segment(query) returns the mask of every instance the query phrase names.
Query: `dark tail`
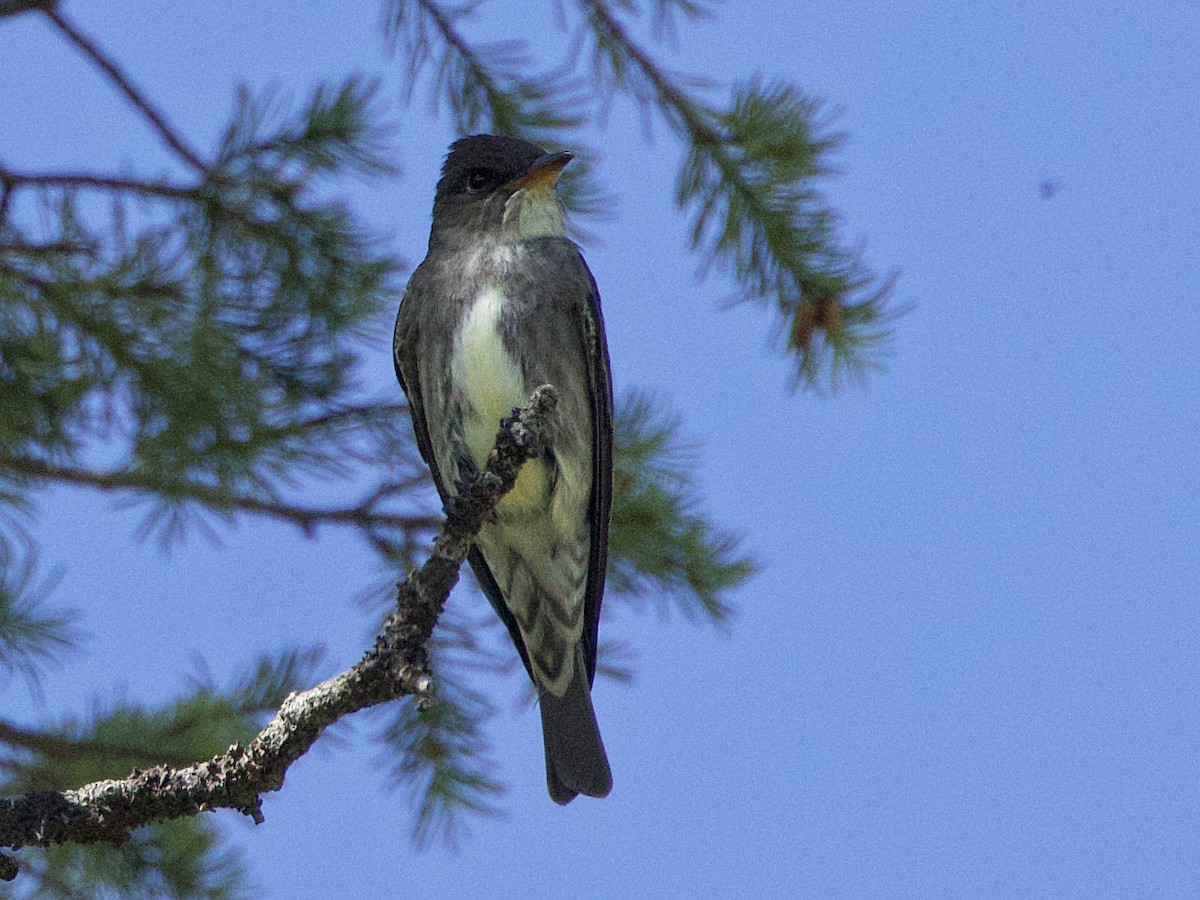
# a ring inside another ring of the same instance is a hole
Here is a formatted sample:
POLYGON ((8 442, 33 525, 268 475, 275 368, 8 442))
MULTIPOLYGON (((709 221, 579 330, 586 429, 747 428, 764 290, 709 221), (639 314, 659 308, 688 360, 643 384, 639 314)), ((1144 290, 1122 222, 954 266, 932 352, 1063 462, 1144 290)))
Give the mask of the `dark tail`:
POLYGON ((582 648, 577 646, 574 675, 563 697, 555 697, 547 691, 538 691, 545 748, 548 790, 551 797, 557 804, 566 805, 579 794, 600 798, 608 796, 613 784, 611 772, 591 701, 582 648))

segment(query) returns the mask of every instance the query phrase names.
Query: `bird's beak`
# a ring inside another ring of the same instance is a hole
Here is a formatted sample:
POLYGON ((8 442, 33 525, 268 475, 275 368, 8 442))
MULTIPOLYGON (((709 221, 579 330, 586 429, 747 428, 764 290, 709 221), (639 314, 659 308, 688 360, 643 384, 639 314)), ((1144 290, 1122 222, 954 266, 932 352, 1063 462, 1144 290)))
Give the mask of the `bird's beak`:
POLYGON ((562 170, 574 157, 568 150, 543 155, 532 163, 526 173, 508 183, 507 187, 515 190, 525 188, 534 188, 553 189, 562 170))

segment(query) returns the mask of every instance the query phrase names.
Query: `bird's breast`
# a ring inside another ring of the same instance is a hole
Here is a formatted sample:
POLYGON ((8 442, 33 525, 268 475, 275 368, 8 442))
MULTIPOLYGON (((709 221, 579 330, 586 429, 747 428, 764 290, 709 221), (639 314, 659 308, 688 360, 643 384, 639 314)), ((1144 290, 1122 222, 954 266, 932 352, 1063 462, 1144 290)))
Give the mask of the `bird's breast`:
MULTIPOLYGON (((500 330, 508 300, 499 285, 487 283, 467 306, 455 339, 451 359, 451 377, 456 394, 461 398, 463 413, 463 433, 472 459, 482 469, 494 444, 501 419, 511 414, 513 408, 527 403, 529 390, 520 364, 509 349, 500 330)), ((524 466, 514 488, 501 504, 501 509, 544 503, 549 481, 546 467, 538 461, 524 466)))

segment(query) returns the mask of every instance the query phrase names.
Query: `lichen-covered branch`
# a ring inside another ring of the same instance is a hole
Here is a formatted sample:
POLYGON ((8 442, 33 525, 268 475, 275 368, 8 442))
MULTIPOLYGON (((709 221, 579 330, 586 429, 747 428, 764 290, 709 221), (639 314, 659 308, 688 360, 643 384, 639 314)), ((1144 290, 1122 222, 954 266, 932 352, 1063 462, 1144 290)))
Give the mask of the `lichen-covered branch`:
POLYGON ((486 468, 448 504, 445 523, 426 562, 398 586, 397 604, 371 650, 353 668, 302 693, 289 695, 270 724, 245 746, 235 745, 212 759, 182 768, 157 767, 132 773, 126 779, 101 781, 65 792, 42 791, 0 800, 0 845, 11 848, 62 843, 124 842, 132 828, 217 808, 234 808, 262 822, 261 793, 280 789, 288 766, 305 753, 328 726, 347 714, 405 695, 415 695, 420 703, 433 698, 433 683, 428 670, 427 645, 471 542, 502 496, 513 486, 521 464, 539 453, 558 398, 553 387, 545 384, 534 392, 528 405, 503 422, 486 468))

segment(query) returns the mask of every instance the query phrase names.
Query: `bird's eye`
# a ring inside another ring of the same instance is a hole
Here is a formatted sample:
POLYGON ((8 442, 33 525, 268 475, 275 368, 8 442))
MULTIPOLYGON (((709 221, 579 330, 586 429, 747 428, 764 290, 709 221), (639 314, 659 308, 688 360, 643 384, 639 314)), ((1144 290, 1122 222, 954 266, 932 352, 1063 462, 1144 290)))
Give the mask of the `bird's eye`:
POLYGON ((477 193, 486 189, 490 184, 492 180, 491 173, 485 169, 474 169, 468 172, 467 179, 467 190, 473 193, 477 193))

